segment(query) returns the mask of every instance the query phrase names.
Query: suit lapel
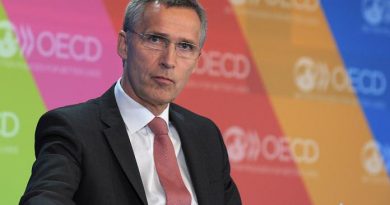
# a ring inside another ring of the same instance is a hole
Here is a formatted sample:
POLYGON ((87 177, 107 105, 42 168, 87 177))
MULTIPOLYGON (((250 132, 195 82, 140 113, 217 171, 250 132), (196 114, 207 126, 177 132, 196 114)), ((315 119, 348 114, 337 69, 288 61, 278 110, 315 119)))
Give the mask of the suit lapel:
POLYGON ((174 109, 175 105, 171 103, 170 118, 178 132, 181 140, 182 147, 186 162, 191 178, 199 204, 206 204, 207 198, 208 189, 209 181, 208 177, 207 168, 205 164, 207 158, 204 152, 205 148, 203 148, 205 142, 202 141, 203 138, 199 136, 198 132, 195 126, 187 122, 183 115, 178 112, 174 109))
MULTIPOLYGON (((103 131, 109 144, 120 164, 124 172, 144 204, 147 204, 146 196, 133 150, 129 140, 125 125, 120 114, 114 95, 114 85, 100 98, 101 119, 108 127, 103 131)), ((187 122, 184 116, 175 110, 175 105, 172 103, 170 113, 170 119, 177 130, 180 137, 183 151, 191 179, 199 204, 206 204, 208 196, 207 197, 209 182, 206 163, 207 157, 203 151, 205 150, 204 145, 206 142, 202 141, 203 137, 199 135, 197 127, 187 122)))
POLYGON ((147 202, 146 195, 143 186, 139 171, 130 141, 127 133, 126 128, 121 116, 115 100, 114 91, 114 85, 102 96, 100 106, 101 114, 101 118, 104 123, 108 125, 108 126, 104 131, 106 138, 122 168, 127 177, 141 199, 145 205, 147 202))

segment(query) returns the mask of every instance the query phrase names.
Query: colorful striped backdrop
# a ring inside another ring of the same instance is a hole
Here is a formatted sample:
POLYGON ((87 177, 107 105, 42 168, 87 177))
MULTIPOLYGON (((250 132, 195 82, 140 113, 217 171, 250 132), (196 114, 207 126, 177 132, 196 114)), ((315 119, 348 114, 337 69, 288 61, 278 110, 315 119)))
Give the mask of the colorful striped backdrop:
MULTIPOLYGON (((176 102, 214 120, 221 129, 229 152, 233 176, 241 192, 244 204, 253 205, 386 205, 390 204, 390 110, 390 0, 208 0, 201 0, 208 13, 209 25, 208 38, 197 69, 186 88, 176 102)), ((126 0, 28 0, 0 0, 0 205, 17 204, 29 177, 34 156, 34 130, 39 116, 50 109, 87 100, 100 95, 119 78, 122 70, 121 60, 116 53, 116 38, 121 26, 126 0)))

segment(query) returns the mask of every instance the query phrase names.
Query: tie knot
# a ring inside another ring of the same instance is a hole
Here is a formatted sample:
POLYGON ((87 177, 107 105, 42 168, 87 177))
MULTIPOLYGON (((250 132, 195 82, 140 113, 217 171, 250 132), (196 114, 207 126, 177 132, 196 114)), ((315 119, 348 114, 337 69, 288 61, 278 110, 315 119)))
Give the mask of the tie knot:
POLYGON ((166 122, 161 118, 159 117, 155 117, 152 121, 148 123, 149 128, 150 128, 155 135, 168 135, 168 130, 166 122))

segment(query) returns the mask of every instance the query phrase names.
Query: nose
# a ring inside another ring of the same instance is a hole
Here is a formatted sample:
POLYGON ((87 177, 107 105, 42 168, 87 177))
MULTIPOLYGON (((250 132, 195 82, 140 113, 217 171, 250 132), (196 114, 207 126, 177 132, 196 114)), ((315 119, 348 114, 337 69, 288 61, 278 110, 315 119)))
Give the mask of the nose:
POLYGON ((176 56, 176 49, 174 44, 172 43, 170 43, 162 53, 161 56, 160 65, 164 68, 168 69, 175 68, 176 64, 177 57, 176 56))

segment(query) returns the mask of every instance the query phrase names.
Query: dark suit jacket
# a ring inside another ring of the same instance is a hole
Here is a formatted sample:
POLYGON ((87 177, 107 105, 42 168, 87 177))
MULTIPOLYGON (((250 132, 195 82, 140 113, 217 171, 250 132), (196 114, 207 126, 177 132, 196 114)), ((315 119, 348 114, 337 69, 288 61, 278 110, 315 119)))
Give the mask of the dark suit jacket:
MULTIPOLYGON (((99 98, 80 104, 57 109, 46 113, 41 118, 37 126, 35 144, 36 160, 32 169, 32 174, 24 194, 19 204, 50 205, 58 204, 65 205, 77 204, 82 205, 135 205, 148 204, 137 165, 125 126, 114 97, 114 86, 99 98)), ((199 204, 204 205, 241 204, 239 193, 230 175, 230 167, 227 152, 220 131, 212 121, 191 112, 175 104, 171 104, 169 113, 170 119, 180 135, 183 151, 199 204)))

